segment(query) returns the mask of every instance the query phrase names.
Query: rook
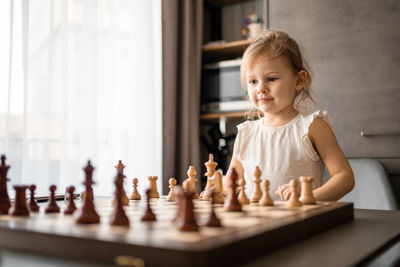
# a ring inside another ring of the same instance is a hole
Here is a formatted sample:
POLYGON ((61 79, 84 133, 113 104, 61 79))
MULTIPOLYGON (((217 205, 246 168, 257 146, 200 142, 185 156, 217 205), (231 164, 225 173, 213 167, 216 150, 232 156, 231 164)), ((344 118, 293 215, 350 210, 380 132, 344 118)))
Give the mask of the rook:
POLYGON ((15 216, 29 216, 29 211, 27 207, 26 196, 26 190, 27 186, 13 186, 16 192, 16 195, 14 203, 10 210, 10 215, 15 216))

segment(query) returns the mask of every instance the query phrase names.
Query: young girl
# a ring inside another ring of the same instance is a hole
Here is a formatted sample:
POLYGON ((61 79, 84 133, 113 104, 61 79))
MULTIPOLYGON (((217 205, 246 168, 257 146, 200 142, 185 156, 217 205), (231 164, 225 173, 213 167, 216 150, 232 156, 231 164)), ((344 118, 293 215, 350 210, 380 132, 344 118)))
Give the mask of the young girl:
POLYGON ((240 178, 245 177, 248 192, 253 192, 254 167, 258 166, 262 172, 261 179, 268 179, 270 183, 270 191, 272 196, 287 200, 291 193, 289 185, 290 180, 302 176, 313 176, 314 197, 318 200, 336 201, 352 190, 354 186, 354 178, 352 170, 344 154, 338 144, 331 126, 330 118, 325 111, 308 112, 312 102, 309 90, 311 79, 309 71, 305 68, 298 44, 284 32, 266 29, 256 41, 249 46, 243 56, 241 68, 241 81, 248 94, 250 101, 257 111, 259 120, 247 121, 238 126, 238 134, 236 138, 230 168, 234 167, 240 178), (322 185, 324 164, 331 177, 326 183, 322 185))

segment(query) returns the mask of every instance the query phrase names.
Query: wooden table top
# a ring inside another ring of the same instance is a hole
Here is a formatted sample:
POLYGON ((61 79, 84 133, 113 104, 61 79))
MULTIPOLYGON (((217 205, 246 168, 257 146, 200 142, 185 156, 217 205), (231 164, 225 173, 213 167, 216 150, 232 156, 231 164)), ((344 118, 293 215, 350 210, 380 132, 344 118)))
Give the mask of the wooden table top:
POLYGON ((243 266, 247 267, 266 266, 304 267, 321 266, 322 262, 324 267, 349 266, 354 266, 367 263, 386 249, 391 246, 396 245, 397 256, 400 257, 400 211, 369 210, 359 209, 355 209, 354 216, 354 220, 341 225, 297 243, 291 245, 248 263, 243 266))

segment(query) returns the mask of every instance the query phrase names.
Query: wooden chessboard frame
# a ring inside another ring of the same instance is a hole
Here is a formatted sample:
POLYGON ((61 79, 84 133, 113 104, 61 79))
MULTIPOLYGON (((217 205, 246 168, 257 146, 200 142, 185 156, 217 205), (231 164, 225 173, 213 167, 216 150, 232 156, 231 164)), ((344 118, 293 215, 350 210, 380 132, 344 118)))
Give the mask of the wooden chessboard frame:
MULTIPOLYGON (((22 250, 56 256, 110 263, 114 263, 116 256, 128 256, 141 259, 145 262, 145 266, 207 266, 236 265, 250 260, 297 241, 302 240, 313 235, 354 219, 353 203, 332 202, 313 209, 303 211, 274 225, 266 227, 267 223, 246 229, 238 229, 235 233, 221 234, 216 237, 195 242, 154 242, 150 240, 146 242, 137 242, 118 236, 110 236, 100 229, 89 234, 66 234, 66 229, 60 230, 61 225, 54 224, 54 229, 45 229, 40 224, 40 220, 32 223, 29 218, 8 217, 0 216, 0 247, 22 250)), ((68 225, 73 228, 98 227, 93 225, 84 226, 68 225)), ((165 201, 165 198, 158 201, 165 201)), ((134 223, 131 227, 135 227, 134 223)))

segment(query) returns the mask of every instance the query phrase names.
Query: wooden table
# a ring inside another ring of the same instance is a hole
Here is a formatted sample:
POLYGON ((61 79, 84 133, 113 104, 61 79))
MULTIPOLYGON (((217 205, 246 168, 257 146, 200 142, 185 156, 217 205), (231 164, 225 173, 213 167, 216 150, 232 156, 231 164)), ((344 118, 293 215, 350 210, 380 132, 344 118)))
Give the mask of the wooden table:
MULTIPOLYGON (((398 241, 400 234, 400 211, 354 210, 354 221, 352 220, 296 243, 276 250, 271 250, 268 244, 269 235, 264 235, 256 240, 248 240, 231 244, 228 249, 214 248, 198 254, 197 260, 193 258, 193 266, 198 262, 208 262, 200 257, 208 255, 224 260, 217 263, 220 267, 225 260, 231 265, 232 251, 237 255, 238 250, 246 259, 245 266, 321 266, 322 262, 324 267, 335 266, 351 266, 366 262, 377 255, 379 251, 398 241), (250 252, 248 245, 253 244, 254 249, 254 241, 265 256, 253 259, 248 257, 250 252), (262 247, 263 243, 268 246, 262 247)), ((80 231, 83 229, 65 229, 63 223, 53 225, 54 229, 49 229, 50 235, 44 231, 39 233, 32 231, 36 226, 31 226, 41 220, 17 220, 0 228, 0 245, 3 250, 3 261, 1 266, 23 266, 24 262, 50 262, 49 266, 63 263, 67 265, 86 266, 90 263, 91 266, 109 266, 110 262, 103 260, 117 251, 124 255, 128 255, 134 248, 141 254, 145 248, 132 244, 126 244, 122 241, 117 242, 101 236, 103 232, 94 231, 89 234, 89 238, 85 238, 86 233, 80 231), (78 232, 83 234, 83 239, 76 236, 78 232), (68 234, 63 236, 63 232, 68 234), (50 233, 59 233, 54 235, 50 233)), ((166 247, 162 249, 151 249, 152 255, 173 260, 180 257, 185 260, 176 259, 178 263, 187 262, 188 255, 196 256, 196 254, 174 252, 170 254, 170 250, 166 247)), ((292 230, 310 232, 309 224, 297 224, 299 226, 283 233, 296 233, 292 230)), ((344 207, 339 217, 347 216, 349 210, 344 207)), ((323 227, 316 225, 327 221, 313 220, 316 228, 323 227)), ((150 266, 159 266, 156 260, 150 266)))
POLYGON ((397 265, 389 265, 392 266, 400 266, 400 211, 367 210, 361 209, 355 209, 355 216, 354 221, 344 224, 300 242, 281 249, 245 265, 246 267, 259 266, 283 266, 288 267, 292 266, 301 267, 322 266, 326 267, 347 266, 367 266, 375 260, 385 262, 374 266, 387 266, 397 260, 397 265), (388 251, 389 255, 383 254, 388 251))

